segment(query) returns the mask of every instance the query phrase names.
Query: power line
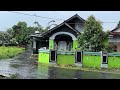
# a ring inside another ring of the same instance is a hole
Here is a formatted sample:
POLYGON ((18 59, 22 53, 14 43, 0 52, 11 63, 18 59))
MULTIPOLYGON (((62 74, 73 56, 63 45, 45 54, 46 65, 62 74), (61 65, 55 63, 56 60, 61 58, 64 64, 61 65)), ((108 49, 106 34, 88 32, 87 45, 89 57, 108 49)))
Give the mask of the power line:
MULTIPOLYGON (((19 14, 31 16, 37 17, 50 19, 58 20, 62 20, 66 21, 63 19, 59 19, 47 17, 39 16, 35 14, 36 15, 34 15, 23 13, 18 12, 8 11, 9 12, 19 14)), ((117 22, 100 22, 103 23, 119 23, 117 22)), ((71 24, 77 24, 75 23, 68 23, 71 24)), ((81 23, 76 23, 79 24, 81 23)))
POLYGON ((102 23, 119 23, 117 22, 111 21, 113 22, 109 21, 99 21, 102 23))
POLYGON ((35 15, 27 14, 18 12, 8 11, 9 12, 19 14, 31 16, 37 17, 50 19, 59 20, 65 20, 63 19, 58 19, 54 18, 46 17, 35 15))

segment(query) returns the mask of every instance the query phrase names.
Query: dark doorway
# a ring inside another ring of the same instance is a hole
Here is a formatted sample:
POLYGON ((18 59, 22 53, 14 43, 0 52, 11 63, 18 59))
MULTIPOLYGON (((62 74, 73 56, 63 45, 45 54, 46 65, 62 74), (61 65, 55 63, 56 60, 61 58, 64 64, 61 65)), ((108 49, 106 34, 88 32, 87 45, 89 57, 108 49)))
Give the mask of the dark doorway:
POLYGON ((102 52, 102 64, 108 64, 108 53, 106 52, 102 52))
POLYGON ((83 52, 81 51, 77 51, 75 57, 76 57, 75 60, 76 64, 78 62, 79 63, 80 62, 81 64, 83 57, 83 52))
POLYGON ((106 64, 108 63, 107 56, 103 56, 103 61, 102 59, 103 62, 101 63, 106 64))
POLYGON ((56 50, 51 50, 50 53, 50 62, 56 62, 56 50))

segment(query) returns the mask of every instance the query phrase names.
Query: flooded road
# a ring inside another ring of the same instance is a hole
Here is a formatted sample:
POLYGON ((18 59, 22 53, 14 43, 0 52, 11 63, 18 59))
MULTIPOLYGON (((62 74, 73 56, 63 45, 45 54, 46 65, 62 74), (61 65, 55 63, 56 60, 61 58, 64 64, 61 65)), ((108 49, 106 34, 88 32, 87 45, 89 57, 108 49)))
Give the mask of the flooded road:
POLYGON ((76 70, 66 69, 55 67, 51 67, 47 65, 39 64, 36 63, 35 60, 27 60, 27 58, 31 55, 28 51, 24 53, 19 56, 19 57, 11 59, 4 60, 0 60, 0 75, 14 75, 10 78, 15 79, 120 79, 120 74, 112 74, 108 73, 94 72, 86 71, 76 70))

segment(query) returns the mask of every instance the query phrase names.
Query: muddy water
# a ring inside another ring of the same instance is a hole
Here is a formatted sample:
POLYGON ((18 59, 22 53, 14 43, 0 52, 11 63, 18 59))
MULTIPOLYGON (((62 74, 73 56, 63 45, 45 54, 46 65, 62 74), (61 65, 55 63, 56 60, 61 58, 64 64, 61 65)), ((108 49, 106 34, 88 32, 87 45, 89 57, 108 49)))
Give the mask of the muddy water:
POLYGON ((55 67, 51 67, 47 65, 39 64, 35 63, 35 60, 27 60, 27 59, 30 55, 31 54, 30 51, 28 51, 24 53, 23 54, 16 58, 4 60, 0 60, 0 75, 12 75, 12 79, 120 79, 120 74, 115 74, 95 72, 84 71, 78 70, 63 69, 55 67))

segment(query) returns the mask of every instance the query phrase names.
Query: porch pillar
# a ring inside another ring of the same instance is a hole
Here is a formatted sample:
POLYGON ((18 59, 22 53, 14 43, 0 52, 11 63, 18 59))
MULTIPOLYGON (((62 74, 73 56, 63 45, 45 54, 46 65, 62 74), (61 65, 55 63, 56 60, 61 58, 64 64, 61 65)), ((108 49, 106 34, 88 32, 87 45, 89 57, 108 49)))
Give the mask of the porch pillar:
POLYGON ((36 54, 36 41, 33 37, 33 54, 36 54))
POLYGON ((54 49, 54 39, 49 39, 49 49, 54 49))
POLYGON ((77 40, 73 40, 73 51, 77 50, 78 46, 78 41, 77 40))

